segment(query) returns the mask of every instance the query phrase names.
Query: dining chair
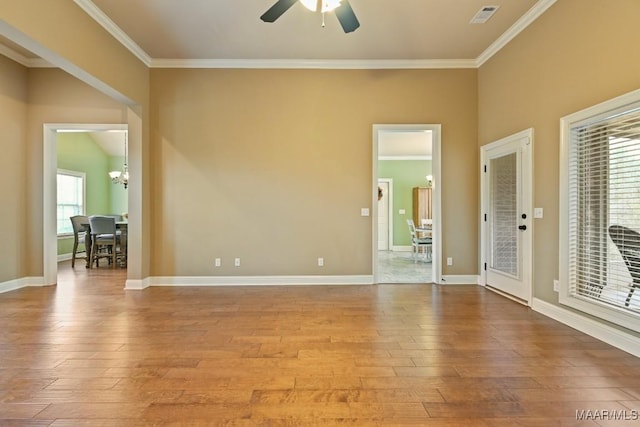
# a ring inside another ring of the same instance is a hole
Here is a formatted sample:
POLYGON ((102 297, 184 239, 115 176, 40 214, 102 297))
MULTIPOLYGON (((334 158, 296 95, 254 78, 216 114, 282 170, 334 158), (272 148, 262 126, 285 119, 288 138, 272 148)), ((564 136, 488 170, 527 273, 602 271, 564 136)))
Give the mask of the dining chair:
POLYGON ((85 259, 83 260, 88 261, 88 253, 86 245, 86 234, 89 227, 89 219, 87 216, 79 215, 69 217, 72 224, 74 239, 71 263, 72 268, 74 268, 76 258, 85 259), (82 254, 84 252, 84 256, 78 258, 78 254, 82 254))
POLYGON ((610 237, 618 249, 632 278, 632 282, 629 286, 630 290, 626 299, 625 306, 629 307, 631 299, 636 288, 640 287, 640 234, 636 231, 626 227, 618 225, 611 225, 608 230, 610 237))
POLYGON ((100 216, 90 216, 89 220, 92 238, 91 261, 90 266, 94 262, 98 268, 100 258, 107 258, 112 267, 115 268, 118 254, 117 248, 118 244, 115 221, 114 217, 100 216))
POLYGON ((428 237, 419 237, 413 219, 406 219, 408 225, 411 237, 412 251, 412 257, 416 263, 417 261, 417 257, 420 252, 420 248, 424 248, 425 258, 430 260, 431 254, 432 242, 432 238, 428 237))

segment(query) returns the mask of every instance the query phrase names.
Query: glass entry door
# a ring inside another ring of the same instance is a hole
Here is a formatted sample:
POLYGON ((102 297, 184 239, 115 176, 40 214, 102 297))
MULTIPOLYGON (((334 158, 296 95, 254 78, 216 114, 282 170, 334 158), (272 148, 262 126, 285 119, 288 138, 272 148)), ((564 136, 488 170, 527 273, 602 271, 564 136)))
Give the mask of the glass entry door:
POLYGON ((486 285, 529 303, 531 296, 530 269, 531 220, 530 215, 530 194, 525 194, 529 187, 530 180, 528 167, 530 152, 530 137, 515 137, 484 147, 483 184, 484 243, 486 285))

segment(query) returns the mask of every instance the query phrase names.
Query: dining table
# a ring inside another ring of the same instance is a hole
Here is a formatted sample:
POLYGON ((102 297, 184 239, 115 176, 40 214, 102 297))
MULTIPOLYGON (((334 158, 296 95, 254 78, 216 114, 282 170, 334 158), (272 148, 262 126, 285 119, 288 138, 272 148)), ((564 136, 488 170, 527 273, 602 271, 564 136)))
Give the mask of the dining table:
MULTIPOLYGON (((116 231, 120 231, 120 252, 124 255, 120 257, 120 264, 122 267, 126 267, 127 259, 127 251, 128 229, 128 221, 125 220, 115 221, 116 231)), ((92 236, 89 222, 82 224, 85 234, 86 262, 86 268, 92 268, 92 236)))

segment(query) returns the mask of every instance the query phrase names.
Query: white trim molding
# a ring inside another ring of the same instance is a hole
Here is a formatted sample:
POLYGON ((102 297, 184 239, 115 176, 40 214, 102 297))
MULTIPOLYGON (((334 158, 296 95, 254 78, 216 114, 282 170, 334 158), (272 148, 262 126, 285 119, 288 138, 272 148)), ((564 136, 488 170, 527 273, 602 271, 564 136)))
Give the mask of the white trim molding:
POLYGON ((30 58, 23 55, 5 45, 0 45, 0 55, 3 55, 16 62, 28 68, 53 68, 54 66, 48 62, 40 58, 30 58))
POLYGON ((373 275, 339 275, 333 276, 305 275, 303 276, 181 276, 161 276, 151 277, 140 283, 128 280, 126 289, 144 289, 150 286, 260 286, 289 285, 373 285, 373 275))
POLYGON ((481 54, 476 59, 476 68, 479 68, 512 40, 552 6, 558 0, 542 0, 538 2, 495 41, 481 54))
POLYGON ((18 279, 12 280, 0 283, 0 293, 3 293, 27 287, 40 287, 44 286, 44 277, 25 277, 18 279))
POLYGON ((244 69, 460 69, 477 68, 476 59, 444 59, 422 60, 372 60, 360 59, 338 60, 279 59, 151 59, 150 68, 186 68, 195 69, 199 68, 218 69, 231 69, 235 68, 244 69))
POLYGON ((66 253, 64 254, 59 254, 57 255, 57 259, 58 263, 72 259, 72 253, 66 253))
POLYGON ((141 280, 133 279, 127 279, 125 283, 125 290, 143 290, 151 286, 151 280, 150 278, 146 278, 141 280))
POLYGON ((536 298, 534 298, 531 306, 533 310, 586 334, 640 358, 640 338, 628 333, 623 330, 614 328, 605 324, 582 315, 578 313, 536 298))
MULTIPOLYGON (((574 186, 580 187, 575 179, 580 148, 571 134, 583 128, 589 129, 593 125, 634 113, 640 106, 640 90, 635 90, 624 94, 560 118, 559 191, 559 304, 569 307, 632 330, 637 329, 639 318, 638 313, 619 304, 608 304, 604 301, 582 295, 576 290, 578 274, 572 269, 576 259, 571 256, 575 251, 579 234, 575 220, 579 216, 580 210, 577 206, 581 206, 576 195, 581 193, 574 186)), ((612 242, 605 229, 600 237, 612 242)), ((611 200, 604 201, 604 207, 608 209, 611 200)), ((603 260, 589 262, 590 265, 596 265, 603 260)))
MULTIPOLYGON (((442 143, 441 134, 441 124, 373 124, 372 129, 372 181, 371 194, 372 218, 378 218, 378 202, 377 197, 379 153, 379 137, 381 133, 386 131, 417 132, 431 131, 432 157, 432 167, 433 187, 432 198, 433 239, 432 252, 432 271, 431 282, 440 284, 442 272, 442 259, 441 255, 442 239, 441 186, 441 147, 442 143)), ((372 221, 372 257, 373 275, 377 279, 378 271, 378 226, 377 221, 372 221)), ((397 246, 392 246, 393 250, 397 250, 397 246)))
POLYGON ((479 279, 479 275, 443 275, 441 278, 440 284, 445 285, 478 285, 479 279))
POLYGON ((75 3, 86 13, 105 29, 110 34, 148 67, 150 67, 152 62, 152 58, 136 43, 117 25, 100 9, 90 0, 74 0, 75 3))
POLYGON ((135 42, 101 10, 90 0, 73 0, 76 4, 118 41, 149 68, 206 68, 219 69, 223 68, 266 69, 439 69, 478 68, 499 51, 558 0, 540 0, 483 52, 477 58, 463 59, 415 59, 381 60, 354 59, 346 60, 294 59, 187 59, 153 58, 135 42))

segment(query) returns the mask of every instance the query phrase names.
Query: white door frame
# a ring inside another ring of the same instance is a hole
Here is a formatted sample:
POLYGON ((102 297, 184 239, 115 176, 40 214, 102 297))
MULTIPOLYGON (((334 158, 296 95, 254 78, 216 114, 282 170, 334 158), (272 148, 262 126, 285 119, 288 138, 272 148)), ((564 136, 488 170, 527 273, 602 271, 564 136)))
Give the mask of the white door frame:
POLYGON ((432 199, 433 235, 432 258, 432 282, 438 284, 443 284, 442 279, 442 237, 441 214, 441 124, 373 124, 372 192, 372 206, 372 251, 373 283, 378 283, 378 231, 377 216, 378 218, 377 197, 379 132, 384 131, 432 131, 432 168, 433 182, 432 199))
MULTIPOLYGON (((480 240, 479 244, 480 260, 479 270, 480 274, 480 285, 484 287, 487 283, 487 272, 488 254, 486 249, 487 245, 489 223, 485 220, 489 207, 489 180, 485 172, 485 166, 488 160, 488 151, 520 140, 527 137, 529 141, 529 148, 522 157, 522 192, 524 213, 526 213, 529 238, 525 240, 527 244, 523 248, 523 257, 522 262, 523 268, 522 275, 523 279, 528 285, 526 304, 531 307, 533 296, 533 233, 534 229, 533 206, 533 154, 534 132, 532 127, 517 133, 485 145, 481 147, 480 163, 481 199, 480 226, 480 240)), ((501 294, 522 303, 522 301, 502 292, 501 294)))
POLYGON ((387 226, 388 250, 393 250, 393 232, 394 224, 393 215, 394 211, 393 206, 393 178, 379 178, 377 182, 386 182, 388 189, 387 198, 388 196, 388 213, 387 226))
POLYGON ((43 280, 43 285, 52 285, 57 283, 57 215, 56 211, 57 199, 57 132, 62 131, 79 131, 94 132, 114 130, 128 130, 128 124, 77 124, 66 123, 62 124, 44 124, 43 129, 43 280))

